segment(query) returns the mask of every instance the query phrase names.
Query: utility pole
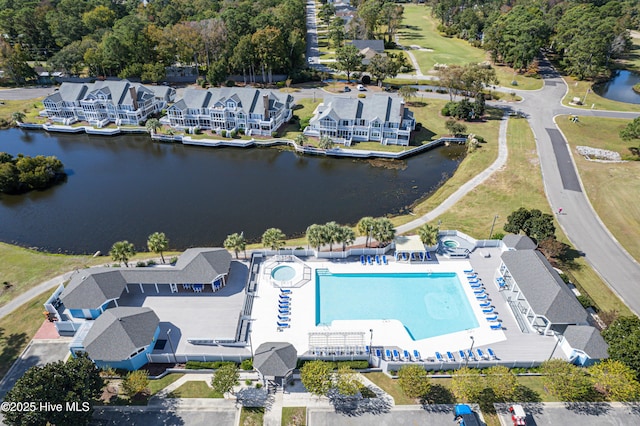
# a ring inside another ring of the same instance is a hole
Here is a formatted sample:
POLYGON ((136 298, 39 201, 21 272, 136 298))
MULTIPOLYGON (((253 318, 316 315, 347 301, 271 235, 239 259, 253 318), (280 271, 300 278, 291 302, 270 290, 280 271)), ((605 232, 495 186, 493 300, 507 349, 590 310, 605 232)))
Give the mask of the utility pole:
POLYGON ((500 215, 495 215, 493 219, 493 220, 490 232, 489 238, 490 240, 493 234, 493 231, 495 224, 496 221, 499 216, 500 215))

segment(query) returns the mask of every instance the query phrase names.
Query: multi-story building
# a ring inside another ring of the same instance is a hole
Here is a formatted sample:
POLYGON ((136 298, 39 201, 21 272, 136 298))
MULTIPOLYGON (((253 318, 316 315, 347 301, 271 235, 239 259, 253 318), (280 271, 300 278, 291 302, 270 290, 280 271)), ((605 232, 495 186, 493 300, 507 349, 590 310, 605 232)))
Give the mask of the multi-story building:
POLYGON ((292 117, 293 96, 286 94, 282 94, 267 90, 262 90, 251 88, 239 88, 189 89, 185 90, 184 97, 167 109, 167 118, 171 127, 182 130, 191 130, 196 128, 219 131, 223 130, 230 131, 243 129, 247 135, 269 136, 292 117))
POLYGON ((126 80, 118 81, 100 81, 93 83, 76 83, 66 82, 62 84, 58 90, 43 100, 46 115, 53 121, 68 125, 78 121, 86 121, 95 126, 102 127, 110 123, 114 123, 118 125, 138 125, 145 121, 151 115, 159 112, 166 108, 167 104, 174 101, 176 92, 173 88, 166 86, 149 86, 130 82, 126 80))
POLYGON ((320 137, 328 136, 338 143, 344 143, 347 147, 354 141, 378 141, 385 145, 409 145, 411 131, 415 129, 415 121, 412 112, 405 107, 405 101, 401 98, 387 95, 378 94, 365 98, 357 98, 334 96, 326 97, 322 103, 318 105, 308 127, 304 131, 304 135, 320 137))

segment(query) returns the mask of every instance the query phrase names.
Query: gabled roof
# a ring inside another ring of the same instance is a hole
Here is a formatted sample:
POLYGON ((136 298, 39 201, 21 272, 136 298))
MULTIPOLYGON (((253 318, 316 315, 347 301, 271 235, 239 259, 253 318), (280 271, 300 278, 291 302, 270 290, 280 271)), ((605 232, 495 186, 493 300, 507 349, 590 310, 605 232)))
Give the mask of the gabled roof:
POLYGON ((508 248, 517 250, 530 249, 532 250, 537 248, 537 245, 529 237, 525 235, 507 234, 502 239, 504 245, 508 248))
POLYGON ((73 275, 70 282, 60 296, 61 300, 67 309, 97 309, 105 303, 110 300, 119 298, 125 288, 126 282, 121 274, 119 270, 110 268, 98 268, 89 270, 83 270, 73 275))
POLYGON ((608 358, 608 345, 602 337, 599 331, 594 327, 586 325, 571 325, 566 327, 563 335, 572 348, 581 350, 587 354, 592 359, 603 359, 608 358))
POLYGON ((197 108, 197 109, 214 107, 216 104, 223 105, 228 99, 232 99, 238 104, 238 108, 248 114, 255 113, 264 114, 263 105, 263 96, 268 96, 269 102, 269 109, 273 110, 281 108, 284 104, 292 102, 293 98, 290 94, 279 94, 273 91, 248 88, 230 87, 232 88, 212 88, 207 90, 197 89, 187 89, 184 93, 183 98, 174 104, 173 108, 183 110, 186 108, 197 108))
POLYGON ((254 355, 253 365, 263 376, 282 377, 297 366, 297 352, 294 346, 289 343, 283 342, 265 342, 258 347, 254 355))
POLYGON ((587 322, 587 313, 567 286, 562 280, 558 274, 540 252, 535 250, 504 251, 501 256, 510 273, 535 313, 544 316, 553 323, 566 324, 581 324, 587 322))
POLYGON ((366 49, 370 49, 378 53, 384 52, 384 40, 354 40, 346 44, 351 44, 355 46, 360 52, 366 49))
POLYGON ((88 85, 84 83, 79 83, 63 82, 59 88, 58 92, 64 101, 76 101, 80 100, 84 98, 88 90, 88 85))
POLYGON ((140 349, 149 345, 152 341, 160 320, 153 310, 147 307, 118 307, 107 310, 95 320, 93 325, 85 337, 83 345, 87 353, 91 359, 100 361, 115 362, 128 359, 140 349))
MULTIPOLYGON (((377 118, 382 122, 392 122, 401 123, 400 112, 404 102, 402 98, 381 94, 376 94, 367 98, 356 98, 340 96, 327 96, 316 111, 319 114, 310 121, 315 122, 325 117, 330 116, 336 120, 341 119, 363 119, 371 121, 377 118)), ((404 112, 403 119, 412 118, 414 114, 405 107, 404 112)))

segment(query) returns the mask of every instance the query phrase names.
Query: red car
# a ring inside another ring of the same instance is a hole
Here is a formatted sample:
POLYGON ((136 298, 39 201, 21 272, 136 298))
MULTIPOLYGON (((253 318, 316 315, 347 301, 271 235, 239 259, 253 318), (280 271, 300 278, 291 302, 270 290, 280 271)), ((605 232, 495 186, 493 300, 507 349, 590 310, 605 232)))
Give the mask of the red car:
POLYGON ((526 426, 526 414, 522 406, 518 404, 509 407, 509 411, 511 414, 512 421, 514 426, 520 426, 524 425, 526 426))

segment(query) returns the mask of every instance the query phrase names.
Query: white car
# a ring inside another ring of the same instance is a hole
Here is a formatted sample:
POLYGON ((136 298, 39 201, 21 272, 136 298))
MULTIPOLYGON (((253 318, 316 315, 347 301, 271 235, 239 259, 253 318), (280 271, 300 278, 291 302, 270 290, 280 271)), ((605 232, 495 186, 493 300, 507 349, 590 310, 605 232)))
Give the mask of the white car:
POLYGON ((311 57, 308 58, 308 63, 311 64, 313 63, 313 58, 311 57))
POLYGON ((366 89, 362 84, 358 84, 357 86, 357 90, 360 91, 366 91, 366 89))

